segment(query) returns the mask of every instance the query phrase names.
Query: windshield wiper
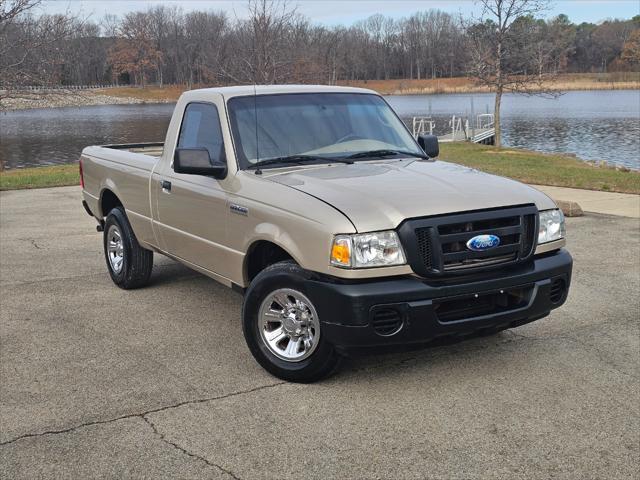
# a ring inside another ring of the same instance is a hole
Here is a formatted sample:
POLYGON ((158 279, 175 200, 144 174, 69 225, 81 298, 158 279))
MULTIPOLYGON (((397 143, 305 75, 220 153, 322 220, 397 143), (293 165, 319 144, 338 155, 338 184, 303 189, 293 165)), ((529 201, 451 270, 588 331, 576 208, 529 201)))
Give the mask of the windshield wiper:
POLYGON ((354 162, 349 159, 336 158, 310 155, 293 155, 289 156, 285 156, 266 159, 253 163, 246 168, 249 169, 258 169, 263 166, 278 164, 288 164, 286 163, 300 164, 308 162, 321 161, 337 163, 353 164, 354 162))
POLYGON ((386 149, 378 149, 380 150, 375 150, 359 152, 345 157, 347 159, 375 158, 382 158, 390 156, 394 156, 403 155, 425 159, 429 159, 428 155, 406 151, 386 149))

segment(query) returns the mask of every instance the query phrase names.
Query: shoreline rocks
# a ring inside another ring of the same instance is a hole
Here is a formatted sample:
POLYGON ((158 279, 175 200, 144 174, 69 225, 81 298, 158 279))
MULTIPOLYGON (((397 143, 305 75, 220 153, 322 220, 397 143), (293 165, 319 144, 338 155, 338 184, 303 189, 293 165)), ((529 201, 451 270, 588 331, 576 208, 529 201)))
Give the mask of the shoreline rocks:
MULTIPOLYGON (((88 91, 65 91, 61 92, 28 93, 17 97, 4 98, 0 104, 0 112, 33 109, 75 107, 103 105, 144 104, 149 102, 139 98, 114 96, 88 91)), ((159 100, 152 103, 170 103, 170 100, 159 100)))

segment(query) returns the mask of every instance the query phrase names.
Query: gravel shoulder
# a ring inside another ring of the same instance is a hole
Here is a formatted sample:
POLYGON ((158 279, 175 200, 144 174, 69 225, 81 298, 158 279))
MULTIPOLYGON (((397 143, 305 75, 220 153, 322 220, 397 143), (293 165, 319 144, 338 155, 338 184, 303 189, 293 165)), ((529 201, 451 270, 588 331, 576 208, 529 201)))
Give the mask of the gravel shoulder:
POLYGON ((150 287, 125 293, 110 282, 101 252, 101 238, 81 206, 79 187, 0 192, 0 478, 147 478, 168 477, 228 479, 273 478, 399 478, 637 478, 640 474, 640 318, 640 231, 637 219, 592 214, 568 219, 568 246, 575 259, 574 279, 568 303, 545 319, 501 334, 441 348, 350 359, 340 374, 315 385, 286 384, 270 376, 255 363, 243 342, 240 319, 241 295, 158 255, 150 287))

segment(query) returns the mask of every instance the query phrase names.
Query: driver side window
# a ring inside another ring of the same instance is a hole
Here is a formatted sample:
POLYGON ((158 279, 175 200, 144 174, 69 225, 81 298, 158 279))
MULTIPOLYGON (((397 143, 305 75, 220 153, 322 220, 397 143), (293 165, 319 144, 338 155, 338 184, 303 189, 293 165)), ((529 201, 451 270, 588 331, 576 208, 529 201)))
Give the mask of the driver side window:
POLYGON ((191 103, 186 107, 179 135, 177 148, 206 148, 209 153, 209 158, 212 163, 219 162, 225 163, 226 161, 222 134, 217 107, 213 104, 205 103, 191 103))

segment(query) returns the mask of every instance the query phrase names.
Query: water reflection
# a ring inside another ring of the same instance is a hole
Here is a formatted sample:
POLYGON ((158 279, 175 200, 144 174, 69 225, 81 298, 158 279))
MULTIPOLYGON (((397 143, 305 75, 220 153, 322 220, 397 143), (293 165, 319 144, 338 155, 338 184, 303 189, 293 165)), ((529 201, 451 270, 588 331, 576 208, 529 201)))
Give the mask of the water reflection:
POLYGON ((636 169, 640 168, 639 153, 640 128, 638 122, 626 121, 622 119, 601 119, 597 122, 579 119, 555 118, 546 123, 540 122, 535 119, 516 118, 509 121, 509 129, 505 128, 505 143, 516 147, 531 148, 547 152, 573 152, 583 158, 595 160, 605 160, 611 163, 623 165, 636 169))
MULTIPOLYGON (((606 161, 640 170, 640 91, 594 91, 590 92, 570 92, 556 99, 507 95, 503 102, 503 142, 507 145, 549 152, 574 153, 585 159, 606 161)), ((97 144, 163 141, 174 105, 156 105, 96 106, 20 111, 0 114, 0 156, 9 168, 38 165, 76 162, 84 146, 97 144)), ((436 122, 436 134, 443 134, 449 131, 448 122, 453 114, 462 115, 470 113, 472 97, 475 114, 492 110, 493 98, 491 94, 389 96, 387 100, 408 124, 413 116, 432 114, 436 122)))
POLYGON ((88 145, 114 143, 126 143, 156 141, 163 141, 173 106, 174 105, 131 105, 97 106, 19 111, 0 114, 0 156, 5 159, 6 166, 10 168, 26 166, 68 163, 77 161, 83 148, 88 145))
MULTIPOLYGON (((505 145, 547 152, 574 153, 585 160, 603 160, 610 163, 640 169, 640 91, 599 91, 569 92, 555 99, 509 95, 504 97, 502 113, 503 139, 505 145)), ((489 94, 472 95, 395 96, 386 98, 409 125, 412 116, 432 114, 437 123, 436 134, 449 133, 447 123, 452 114, 465 115, 470 113, 472 106, 475 113, 484 113, 492 108, 493 95, 489 94)))

